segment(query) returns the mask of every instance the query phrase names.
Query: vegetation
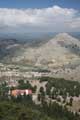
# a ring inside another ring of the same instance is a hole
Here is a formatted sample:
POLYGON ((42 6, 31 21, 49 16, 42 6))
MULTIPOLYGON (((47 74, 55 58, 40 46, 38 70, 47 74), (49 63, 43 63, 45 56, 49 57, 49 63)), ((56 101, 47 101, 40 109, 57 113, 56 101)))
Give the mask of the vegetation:
MULTIPOLYGON (((42 81, 47 81, 46 90, 46 92, 45 92, 43 87, 41 87, 38 96, 38 101, 42 102, 40 103, 42 104, 37 105, 33 102, 32 97, 31 95, 27 95, 27 97, 24 93, 24 96, 19 95, 17 98, 9 96, 6 91, 10 90, 9 89, 9 86, 8 88, 6 83, 0 85, 0 120, 78 120, 80 119, 80 115, 78 113, 74 113, 69 111, 68 110, 65 104, 64 106, 63 106, 59 104, 58 103, 57 101, 53 102, 52 102, 50 98, 47 102, 46 99, 46 95, 53 98, 58 96, 59 95, 63 96, 63 98, 66 98, 68 92, 69 97, 70 96, 75 96, 74 95, 78 96, 80 93, 79 89, 80 85, 80 83, 77 82, 67 81, 63 79, 56 79, 47 77, 45 78, 41 78, 45 80, 42 81)), ((33 88, 29 82, 25 82, 21 80, 20 79, 19 84, 17 87, 19 89, 33 89, 33 88)), ((72 97, 71 97, 70 101, 70 105, 72 105, 72 101, 73 101, 72 97)), ((34 91, 36 91, 37 87, 36 85, 34 88, 34 91)), ((58 101, 60 101, 59 98, 58 101)))
POLYGON ((66 107, 64 108, 63 109, 61 105, 60 107, 57 103, 51 103, 51 101, 48 105, 45 101, 39 106, 40 105, 36 105, 32 102, 30 102, 26 99, 27 100, 23 100, 25 99, 21 100, 17 98, 14 100, 13 101, 13 97, 11 100, 1 101, 0 102, 0 120, 79 120, 80 118, 78 114, 74 114, 70 112, 67 111, 66 107))
POLYGON ((73 96, 71 97, 76 96, 77 98, 80 94, 80 83, 78 81, 74 81, 66 80, 62 78, 57 78, 45 77, 41 77, 43 78, 39 78, 41 82, 46 81, 48 82, 46 86, 47 90, 46 91, 49 96, 51 92, 52 87, 53 89, 52 94, 60 95, 63 96, 63 97, 68 95, 69 96, 73 96))
POLYGON ((16 87, 19 89, 31 89, 33 92, 34 94, 36 92, 37 86, 32 87, 30 83, 29 84, 29 80, 28 82, 27 80, 25 84, 24 80, 19 80, 18 84, 20 84, 16 87))
POLYGON ((25 102, 25 103, 16 102, 8 101, 2 101, 4 102, 0 102, 0 120, 53 120, 51 119, 46 115, 43 115, 40 111, 35 108, 37 107, 32 106, 32 105, 25 102))

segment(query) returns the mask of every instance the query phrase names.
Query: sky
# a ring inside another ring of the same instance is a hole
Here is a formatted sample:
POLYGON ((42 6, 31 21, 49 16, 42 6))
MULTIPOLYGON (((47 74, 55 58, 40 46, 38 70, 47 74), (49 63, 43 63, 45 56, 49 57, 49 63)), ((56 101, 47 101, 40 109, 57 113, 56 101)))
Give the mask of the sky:
POLYGON ((0 0, 0 7, 3 8, 43 8, 55 5, 57 5, 61 7, 65 7, 70 8, 80 9, 80 0, 0 0))
POLYGON ((80 0, 0 0, 0 32, 80 32, 80 0))

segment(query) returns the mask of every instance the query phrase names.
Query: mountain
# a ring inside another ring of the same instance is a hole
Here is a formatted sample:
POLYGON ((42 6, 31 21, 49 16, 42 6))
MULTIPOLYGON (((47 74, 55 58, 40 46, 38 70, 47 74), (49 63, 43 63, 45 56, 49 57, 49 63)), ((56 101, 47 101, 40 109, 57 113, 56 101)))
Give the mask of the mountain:
POLYGON ((1 40, 0 41, 0 59, 2 59, 3 61, 4 56, 10 55, 11 54, 15 52, 16 48, 18 48, 19 50, 20 42, 15 39, 3 39, 1 40))
MULTIPOLYGON (((60 33, 51 38, 48 40, 38 41, 32 40, 31 43, 29 43, 26 41, 21 41, 14 39, 4 39, 0 40, 0 62, 1 70, 5 71, 10 70, 11 74, 13 75, 16 70, 19 75, 23 72, 24 76, 26 73, 24 72, 29 71, 33 71, 46 70, 50 71, 50 73, 48 73, 48 76, 52 77, 56 77, 68 79, 73 80, 80 80, 80 41, 74 37, 67 33, 60 33)), ((3 73, 4 77, 6 73, 4 71, 3 73)), ((16 73, 15 74, 16 76, 16 73)))
POLYGON ((20 63, 31 64, 35 66, 42 66, 55 67, 59 67, 65 65, 67 65, 74 62, 79 61, 80 57, 80 41, 77 39, 73 37, 66 33, 61 33, 57 35, 53 38, 46 42, 45 42, 39 46, 35 43, 35 46, 31 45, 32 46, 27 45, 27 43, 23 44, 14 44, 10 45, 10 43, 7 48, 8 49, 11 51, 14 47, 14 51, 13 54, 9 54, 4 57, 3 59, 8 61, 11 62, 18 63, 16 62, 20 63))

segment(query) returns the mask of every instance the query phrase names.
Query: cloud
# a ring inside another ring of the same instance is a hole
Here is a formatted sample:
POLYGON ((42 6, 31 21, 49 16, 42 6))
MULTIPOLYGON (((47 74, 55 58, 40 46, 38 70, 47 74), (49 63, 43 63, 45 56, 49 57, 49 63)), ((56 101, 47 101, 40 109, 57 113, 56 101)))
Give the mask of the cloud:
POLYGON ((0 8, 0 32, 1 30, 3 31, 7 31, 5 30, 12 31, 50 31, 54 32, 65 31, 75 31, 80 30, 80 18, 78 14, 79 14, 79 11, 78 11, 74 9, 62 8, 58 6, 53 6, 53 7, 38 9, 12 9, 4 8, 0 8))
POLYGON ((69 24, 73 29, 80 28, 80 17, 78 18, 76 18, 70 22, 69 23, 69 24))

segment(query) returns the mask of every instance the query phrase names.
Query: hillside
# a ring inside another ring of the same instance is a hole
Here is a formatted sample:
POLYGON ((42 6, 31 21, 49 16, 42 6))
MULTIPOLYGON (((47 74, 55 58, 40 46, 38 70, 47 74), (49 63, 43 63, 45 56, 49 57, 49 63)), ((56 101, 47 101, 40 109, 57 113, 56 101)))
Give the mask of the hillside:
POLYGON ((12 50, 14 47, 15 51, 13 55, 12 53, 11 57, 8 53, 8 55, 4 57, 4 60, 7 56, 8 60, 12 60, 10 61, 13 62, 17 63, 17 62, 35 65, 40 66, 44 65, 54 67, 54 66, 56 67, 65 65, 77 60, 80 59, 80 43, 78 39, 74 38, 66 33, 62 33, 57 35, 52 39, 47 42, 48 43, 42 44, 39 46, 35 45, 35 47, 31 46, 28 46, 26 42, 26 44, 21 44, 23 45, 17 44, 17 45, 15 44, 11 46, 10 44, 7 48, 7 49, 12 50))
POLYGON ((44 68, 48 69, 52 71, 51 76, 54 75, 56 77, 60 77, 60 76, 68 79, 77 78, 75 79, 80 79, 80 76, 78 71, 80 71, 80 41, 77 39, 73 37, 67 33, 59 33, 51 39, 49 40, 37 42, 35 41, 29 44, 26 42, 20 42, 16 40, 6 40, 9 42, 4 41, 0 42, 0 46, 2 46, 0 52, 0 59, 2 63, 15 64, 21 65, 19 64, 25 65, 29 65, 33 67, 44 68))

